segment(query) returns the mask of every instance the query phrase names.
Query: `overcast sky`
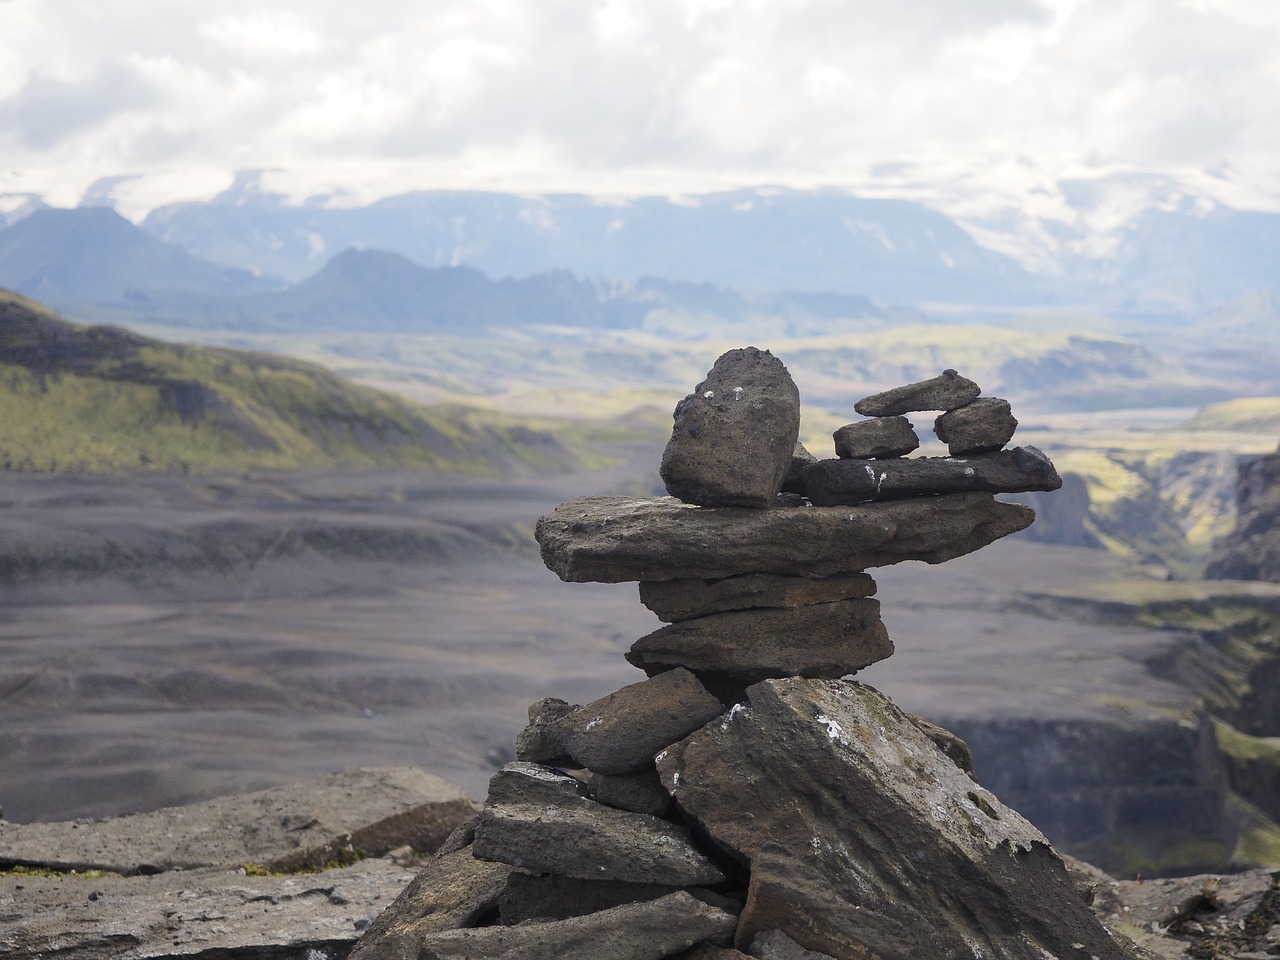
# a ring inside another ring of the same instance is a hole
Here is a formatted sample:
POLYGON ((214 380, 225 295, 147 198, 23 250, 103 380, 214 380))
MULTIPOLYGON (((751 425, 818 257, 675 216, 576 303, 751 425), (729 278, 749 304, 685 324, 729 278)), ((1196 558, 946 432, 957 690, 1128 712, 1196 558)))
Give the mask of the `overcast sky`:
POLYGON ((103 177, 140 175, 113 188, 128 214, 171 199, 207 197, 228 185, 235 169, 270 168, 269 185, 297 196, 343 189, 358 201, 411 189, 448 187, 625 194, 698 192, 737 184, 832 185, 868 192, 934 190, 945 198, 1048 195, 1055 180, 1125 169, 1172 173, 1235 205, 1280 208, 1280 0, 359 0, 0 0, 0 191, 38 191, 62 206, 76 203, 89 185, 103 177))

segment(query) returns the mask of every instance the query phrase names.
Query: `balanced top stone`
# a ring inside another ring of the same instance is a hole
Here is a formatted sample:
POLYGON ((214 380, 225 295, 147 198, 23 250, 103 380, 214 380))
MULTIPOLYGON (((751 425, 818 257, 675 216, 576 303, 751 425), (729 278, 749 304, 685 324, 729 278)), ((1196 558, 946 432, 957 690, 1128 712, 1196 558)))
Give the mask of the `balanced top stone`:
POLYGON ((725 352, 715 363, 705 380, 675 407, 673 433, 661 460, 660 473, 669 493, 682 501, 707 506, 741 506, 761 508, 771 506, 787 475, 799 432, 800 408, 799 393, 785 366, 768 352, 748 347, 725 352))
POLYGON ((955 370, 948 370, 939 376, 865 397, 854 404, 855 411, 864 416, 895 416, 917 411, 936 410, 951 410, 969 403, 980 395, 981 389, 976 383, 960 375, 955 370))

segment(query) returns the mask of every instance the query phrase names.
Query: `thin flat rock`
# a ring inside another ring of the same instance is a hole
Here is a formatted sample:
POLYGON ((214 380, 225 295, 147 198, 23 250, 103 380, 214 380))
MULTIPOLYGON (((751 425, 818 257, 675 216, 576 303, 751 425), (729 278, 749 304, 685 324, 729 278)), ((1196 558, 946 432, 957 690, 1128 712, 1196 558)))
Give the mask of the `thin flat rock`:
POLYGON ((499 902, 499 915, 501 923, 508 926, 531 921, 554 921, 593 913, 625 904, 651 901, 675 893, 678 889, 668 885, 631 883, 619 881, 586 880, 549 874, 539 875, 516 873, 511 878, 499 902))
POLYGON ((976 383, 960 375, 955 370, 948 370, 939 376, 868 396, 855 403, 854 410, 861 415, 876 417, 895 416, 918 411, 941 410, 951 410, 971 402, 980 395, 981 389, 976 383))
POLYGON ((723 613, 669 625, 636 641, 627 655, 628 661, 652 674, 678 667, 743 683, 753 683, 766 678, 801 676, 831 678, 843 677, 890 656, 894 649, 880 618, 879 601, 864 598, 792 608, 723 613))
POLYGON ((1057 490, 1063 484, 1050 459, 1036 447, 1028 446, 963 457, 930 458, 926 457, 891 460, 823 460, 806 467, 802 476, 806 496, 815 504, 821 506, 847 505, 970 491, 1005 493, 1057 490))
POLYGON ((966 554, 1030 525, 1036 513, 1028 507, 998 502, 988 493, 964 493, 845 507, 802 506, 768 510, 694 507, 669 498, 582 497, 566 502, 538 521, 536 534, 545 564, 563 580, 574 582, 660 581, 685 578, 716 579, 752 573, 821 577, 914 560, 937 564, 966 554))
POLYGON ((579 781, 551 767, 534 762, 514 761, 507 764, 490 779, 486 800, 487 805, 506 804, 558 804, 586 798, 587 788, 579 781))
POLYGON ((786 608, 875 595, 876 584, 868 574, 859 571, 819 578, 760 574, 751 574, 711 581, 694 579, 640 582, 639 589, 641 602, 662 620, 671 623, 722 612, 760 608, 786 608))

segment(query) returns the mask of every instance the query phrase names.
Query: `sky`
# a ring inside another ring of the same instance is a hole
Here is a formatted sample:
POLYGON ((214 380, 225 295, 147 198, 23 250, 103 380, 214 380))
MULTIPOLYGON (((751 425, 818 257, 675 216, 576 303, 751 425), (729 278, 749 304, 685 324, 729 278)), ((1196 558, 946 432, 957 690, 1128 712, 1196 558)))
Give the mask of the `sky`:
POLYGON ((415 188, 680 195, 740 186, 839 187, 870 195, 917 196, 962 213, 966 204, 1061 202, 1059 182, 1129 171, 1166 175, 1231 206, 1280 210, 1280 3, 1275 0, 427 0, 0 0, 0 193, 37 193, 59 206, 110 195, 128 216, 174 200, 207 198, 228 187, 236 170, 265 169, 264 185, 296 199, 331 193, 351 204, 415 188))

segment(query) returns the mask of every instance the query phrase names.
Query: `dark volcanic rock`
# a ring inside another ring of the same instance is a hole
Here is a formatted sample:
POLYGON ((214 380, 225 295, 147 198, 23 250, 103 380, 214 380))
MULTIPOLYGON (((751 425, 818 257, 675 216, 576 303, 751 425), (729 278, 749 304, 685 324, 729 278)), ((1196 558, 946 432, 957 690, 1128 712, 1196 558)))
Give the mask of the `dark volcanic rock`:
POLYGON ((806 496, 816 505, 829 506, 918 497, 922 495, 974 491, 1001 493, 1056 490, 1061 486, 1061 480, 1048 457, 1034 446, 962 457, 922 458, 891 460, 821 460, 805 468, 802 475, 806 496))
POLYGON ((865 397, 854 405, 855 411, 863 416, 876 417, 894 416, 916 411, 939 410, 948 411, 972 402, 980 395, 981 389, 976 383, 949 370, 939 376, 865 397))
POLYGON ((477 826, 473 851, 477 857, 515 865, 530 871, 597 880, 614 880, 682 886, 720 883, 726 878, 691 842, 687 831, 659 818, 614 809, 587 801, 566 806, 496 806, 485 809, 477 826))
POLYGON ((891 655, 894 648, 880 619, 879 601, 864 598, 790 608, 728 612, 668 625, 636 641, 627 655, 628 661, 652 674, 678 666, 746 684, 773 677, 801 676, 835 678, 850 674, 891 655))
POLYGON ((748 704, 665 752, 657 766, 679 807, 712 841, 752 868, 749 894, 735 938, 740 950, 762 931, 779 929, 803 947, 842 960, 872 956, 890 960, 929 957, 1120 959, 1127 956, 1081 901, 1064 866, 1043 836, 1017 813, 975 784, 887 699, 870 688, 848 681, 774 680, 751 687, 748 704))
POLYGON ((947 444, 949 453, 954 456, 998 450, 1011 440, 1019 421, 1011 414, 1010 404, 1004 399, 979 397, 971 403, 935 418, 934 429, 938 439, 947 444))
POLYGON ((912 424, 904 417, 878 417, 847 424, 834 431, 833 436, 837 457, 844 459, 872 459, 901 457, 919 448, 920 442, 912 424))
POLYGON ((660 816, 670 807, 671 798, 653 768, 638 773, 611 776, 592 773, 584 780, 592 798, 605 805, 632 812, 660 816))
POLYGON ((785 608, 875 595, 876 587, 874 580, 864 572, 851 572, 828 577, 814 578, 761 574, 751 574, 717 580, 701 580, 693 579, 640 582, 639 589, 641 602, 665 622, 671 623, 716 613, 757 608, 785 608))
POLYGON ((1233 532, 1216 543, 1205 573, 1205 578, 1251 580, 1280 582, 1280 450, 1273 454, 1246 460, 1238 467, 1236 494, 1237 521, 1233 532))
MULTIPOLYGON (((988 493, 965 493, 847 507, 799 507, 762 511, 733 508, 706 509, 682 504, 670 498, 581 497, 564 503, 538 521, 537 535, 545 564, 565 581, 653 581, 685 578, 718 579, 752 572, 821 577, 914 559, 936 564, 969 553, 1031 524, 1035 513, 1026 507, 998 502, 988 493)), ((894 461, 879 461, 881 468, 894 461)))
POLYGON ((721 703, 704 688, 694 675, 684 670, 672 670, 665 674, 628 686, 591 703, 566 711, 530 709, 531 724, 517 738, 516 754, 522 760, 579 767, 601 774, 622 774, 634 772, 652 764, 654 754, 724 712, 721 703))
POLYGON ((534 875, 517 873, 512 876, 499 900, 499 916, 503 925, 513 925, 532 920, 541 921, 560 920, 596 912, 625 904, 650 901, 675 893, 678 888, 667 885, 590 880, 553 875, 534 875))
POLYGON ((748 948, 750 956, 762 960, 831 960, 829 955, 808 950, 802 947, 780 930, 768 930, 756 934, 748 948))
POLYGON ((574 778, 550 767, 532 762, 516 761, 507 764, 490 780, 486 801, 489 805, 506 804, 557 804, 586 798, 586 786, 574 778))
POLYGON ((789 467, 781 489, 785 492, 799 493, 800 471, 808 464, 816 461, 817 457, 808 451, 798 439, 794 447, 789 467))
POLYGON ((799 431, 800 404, 798 391, 784 365, 767 351, 750 347, 728 351, 717 360, 705 381, 675 407, 673 434, 663 454, 660 471, 669 493, 686 502, 711 506, 770 507, 789 470, 799 431))
POLYGON ((578 917, 557 921, 454 931, 426 936, 421 942, 418 960, 605 960, 660 960, 700 941, 719 941, 731 936, 737 919, 732 912, 703 902, 683 890, 654 901, 629 904, 578 917))

